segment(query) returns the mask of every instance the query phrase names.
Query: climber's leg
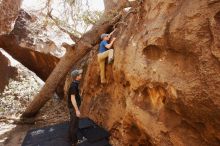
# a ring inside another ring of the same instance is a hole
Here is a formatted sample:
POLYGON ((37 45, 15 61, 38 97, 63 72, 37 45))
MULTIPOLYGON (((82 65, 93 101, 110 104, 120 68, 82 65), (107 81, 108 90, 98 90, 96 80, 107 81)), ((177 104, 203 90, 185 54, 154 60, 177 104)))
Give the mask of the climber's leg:
POLYGON ((76 115, 75 111, 72 109, 70 109, 70 116, 69 131, 69 138, 71 142, 71 143, 76 144, 77 142, 77 133, 79 121, 79 119, 76 115))
POLYGON ((100 63, 100 71, 101 79, 101 83, 106 83, 105 74, 105 60, 101 60, 100 63))
POLYGON ((106 52, 108 52, 108 64, 111 64, 113 61, 113 59, 114 55, 113 57, 114 51, 113 49, 110 49, 106 52))
POLYGON ((100 68, 100 71, 101 83, 106 83, 105 74, 105 60, 107 57, 107 55, 103 53, 99 53, 101 54, 98 54, 98 60, 100 68))

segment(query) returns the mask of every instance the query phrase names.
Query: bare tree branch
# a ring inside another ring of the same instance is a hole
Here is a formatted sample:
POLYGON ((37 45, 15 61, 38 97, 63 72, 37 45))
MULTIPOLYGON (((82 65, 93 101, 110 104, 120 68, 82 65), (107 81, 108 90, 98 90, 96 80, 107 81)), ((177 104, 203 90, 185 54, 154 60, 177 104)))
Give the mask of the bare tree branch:
POLYGON ((70 45, 64 42, 64 44, 63 42, 61 46, 65 48, 66 48, 67 52, 68 51, 76 46, 74 45, 70 45))
POLYGON ((51 17, 51 19, 60 30, 68 34, 70 37, 74 42, 78 42, 80 38, 75 35, 67 30, 61 27, 58 22, 57 19, 58 18, 54 18, 51 13, 52 11, 52 10, 47 14, 50 19, 51 17))
POLYGON ((126 7, 134 7, 138 5, 140 3, 141 3, 142 0, 138 1, 127 1, 126 7))

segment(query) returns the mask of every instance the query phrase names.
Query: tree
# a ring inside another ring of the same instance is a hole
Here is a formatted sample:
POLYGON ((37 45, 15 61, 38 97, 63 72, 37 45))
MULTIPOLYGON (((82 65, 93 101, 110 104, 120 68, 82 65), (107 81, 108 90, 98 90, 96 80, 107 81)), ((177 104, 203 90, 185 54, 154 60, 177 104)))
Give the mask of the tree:
POLYGON ((37 113, 41 108, 52 96, 55 91, 55 90, 58 85, 65 77, 75 63, 89 52, 92 48, 94 46, 99 43, 99 39, 101 34, 110 30, 115 23, 120 20, 121 13, 120 13, 124 6, 127 6, 127 1, 124 2, 119 5, 113 9, 112 7, 108 7, 108 5, 116 3, 117 1, 110 0, 108 0, 108 3, 104 3, 107 9, 105 9, 105 13, 99 22, 98 22, 93 26, 91 30, 82 35, 82 37, 77 40, 74 40, 75 44, 72 48, 67 51, 63 58, 62 58, 46 81, 45 84, 39 93, 34 98, 34 99, 29 105, 26 109, 22 116, 25 117, 30 117, 36 115, 37 113))

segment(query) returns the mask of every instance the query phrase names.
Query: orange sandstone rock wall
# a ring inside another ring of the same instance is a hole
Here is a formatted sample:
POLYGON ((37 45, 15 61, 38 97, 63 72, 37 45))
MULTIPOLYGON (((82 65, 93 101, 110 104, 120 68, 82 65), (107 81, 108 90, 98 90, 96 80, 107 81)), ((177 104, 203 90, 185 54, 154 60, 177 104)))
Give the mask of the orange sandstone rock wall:
POLYGON ((117 40, 114 45, 115 53, 115 59, 113 64, 107 67, 107 74, 108 84, 104 85, 100 85, 99 70, 96 51, 91 53, 85 72, 82 88, 84 89, 82 111, 84 115, 88 115, 93 119, 108 129, 112 133, 111 140, 112 144, 118 146, 137 145, 180 146, 216 146, 220 144, 220 52, 219 44, 220 35, 220 1, 216 0, 145 0, 131 13, 127 17, 124 23, 118 25, 117 40))

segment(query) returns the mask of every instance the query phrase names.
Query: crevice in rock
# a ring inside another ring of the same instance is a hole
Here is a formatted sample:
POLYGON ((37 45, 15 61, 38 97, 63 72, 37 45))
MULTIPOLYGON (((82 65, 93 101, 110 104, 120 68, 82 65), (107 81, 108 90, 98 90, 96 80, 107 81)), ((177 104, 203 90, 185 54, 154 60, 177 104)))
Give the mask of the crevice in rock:
POLYGON ((214 17, 216 22, 219 23, 220 23, 220 11, 216 13, 214 17))
POLYGON ((161 50, 158 46, 154 45, 148 45, 147 47, 143 49, 143 53, 146 57, 146 59, 151 60, 158 60, 162 57, 163 53, 162 48, 161 50))
POLYGON ((126 138, 126 143, 123 145, 134 146, 153 146, 152 139, 151 141, 150 136, 137 126, 137 125, 134 120, 131 116, 127 116, 125 120, 124 118, 123 127, 124 131, 122 132, 124 133, 123 136, 125 140, 126 138))
POLYGON ((156 85, 143 86, 135 90, 135 97, 134 102, 136 105, 144 110, 150 111, 148 110, 159 111, 161 109, 166 102, 166 98, 171 96, 172 93, 168 93, 170 92, 166 90, 163 85, 159 85, 155 84, 156 85))

